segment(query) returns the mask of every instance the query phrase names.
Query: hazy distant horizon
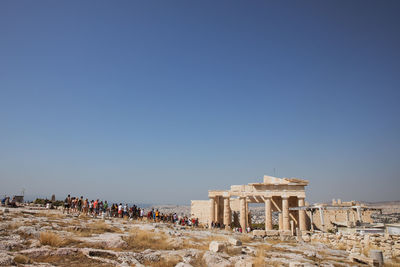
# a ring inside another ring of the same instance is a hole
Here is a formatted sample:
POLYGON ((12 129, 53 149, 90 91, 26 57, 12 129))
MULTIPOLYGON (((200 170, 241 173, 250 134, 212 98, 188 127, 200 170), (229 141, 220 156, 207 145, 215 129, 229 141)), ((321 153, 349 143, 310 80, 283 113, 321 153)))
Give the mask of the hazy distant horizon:
MULTIPOLYGON (((94 200, 98 199, 103 201, 106 200, 110 203, 121 203, 125 204, 126 203, 131 205, 135 204, 141 207, 147 207, 161 205, 172 205, 172 206, 176 205, 191 206, 190 199, 188 202, 176 203, 165 203, 167 202, 152 203, 144 202, 139 200, 137 201, 126 200, 114 199, 106 199, 99 197, 89 197, 82 195, 89 200, 94 200)), ((400 198, 396 199, 379 201, 367 201, 359 199, 340 199, 343 201, 356 201, 369 203, 392 202, 400 202, 400 198)), ((31 202, 38 198, 45 199, 51 199, 51 195, 47 196, 48 195, 25 195, 24 200, 30 202, 31 202)), ((329 199, 317 201, 311 201, 307 197, 306 199, 310 204, 315 203, 331 203, 332 199, 329 199)), ((56 196, 56 200, 60 200, 62 201, 68 196, 67 195, 63 196, 56 196)), ((248 203, 254 205, 264 205, 261 203, 248 203)), ((4 194, 0 196, 6 195, 11 196, 20 194, 4 194)), ((77 195, 71 194, 72 197, 80 197, 81 195, 77 195)), ((194 200, 207 200, 207 198, 202 199, 191 199, 194 200)), ((335 198, 336 200, 339 198, 335 198)))
POLYGON ((310 180, 305 192, 309 202, 325 202, 335 198, 373 202, 398 200, 400 184, 400 15, 400 1, 198 1, 124 1, 118 2, 84 1, 0 1, 0 194, 19 194, 24 187, 26 195, 55 195, 62 199, 68 194, 145 203, 188 203, 192 200, 207 199, 208 189, 227 189, 231 186, 261 181, 264 174, 280 177, 295 177, 310 180))

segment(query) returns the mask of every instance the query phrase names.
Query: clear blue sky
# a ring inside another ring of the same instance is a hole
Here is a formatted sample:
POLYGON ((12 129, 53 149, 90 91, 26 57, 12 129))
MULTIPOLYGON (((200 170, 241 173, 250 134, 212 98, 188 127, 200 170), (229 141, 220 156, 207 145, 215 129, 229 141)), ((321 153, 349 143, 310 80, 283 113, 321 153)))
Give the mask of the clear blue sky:
POLYGON ((0 194, 16 194, 24 187, 28 196, 56 196, 63 199, 67 193, 123 201, 189 204, 191 199, 206 199, 208 189, 225 189, 232 185, 260 181, 265 173, 282 177, 298 177, 310 180, 307 195, 309 201, 329 201, 334 198, 376 201, 400 199, 400 1, 0 1, 0 194))

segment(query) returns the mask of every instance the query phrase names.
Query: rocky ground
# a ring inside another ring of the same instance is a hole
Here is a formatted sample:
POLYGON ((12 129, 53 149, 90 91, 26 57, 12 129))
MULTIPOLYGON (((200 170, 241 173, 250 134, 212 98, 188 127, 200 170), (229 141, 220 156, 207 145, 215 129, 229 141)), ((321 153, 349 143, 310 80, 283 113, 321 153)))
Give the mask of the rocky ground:
POLYGON ((210 230, 143 221, 131 221, 123 219, 96 219, 89 217, 63 214, 59 211, 25 207, 25 208, 8 209, 0 208, 0 266, 16 265, 21 266, 184 266, 336 266, 360 266, 349 260, 349 252, 315 241, 306 242, 293 240, 284 241, 255 238, 247 234, 237 234, 223 230, 210 230))

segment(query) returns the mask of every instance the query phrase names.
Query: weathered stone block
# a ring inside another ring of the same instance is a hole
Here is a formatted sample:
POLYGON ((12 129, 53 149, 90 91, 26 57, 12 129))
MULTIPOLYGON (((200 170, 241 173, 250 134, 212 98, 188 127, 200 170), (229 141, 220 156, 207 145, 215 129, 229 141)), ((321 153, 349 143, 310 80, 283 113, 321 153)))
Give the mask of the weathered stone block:
POLYGON ((253 236, 262 237, 264 237, 266 234, 267 233, 263 230, 253 230, 252 232, 253 236))
POLYGON ((277 236, 279 235, 279 231, 277 230, 266 230, 265 232, 266 236, 277 236))
POLYGON ((279 231, 280 235, 291 235, 291 231, 289 230, 283 230, 279 231))
POLYGON ((213 252, 222 252, 225 248, 226 247, 225 243, 216 241, 212 241, 209 246, 209 250, 213 252))
POLYGON ((233 245, 234 246, 241 246, 242 244, 243 243, 239 240, 234 238, 229 238, 228 240, 229 244, 233 245))
POLYGON ((225 259, 218 254, 216 254, 212 252, 205 252, 203 256, 203 260, 205 261, 205 265, 208 266, 228 267, 232 266, 232 263, 228 260, 225 259))

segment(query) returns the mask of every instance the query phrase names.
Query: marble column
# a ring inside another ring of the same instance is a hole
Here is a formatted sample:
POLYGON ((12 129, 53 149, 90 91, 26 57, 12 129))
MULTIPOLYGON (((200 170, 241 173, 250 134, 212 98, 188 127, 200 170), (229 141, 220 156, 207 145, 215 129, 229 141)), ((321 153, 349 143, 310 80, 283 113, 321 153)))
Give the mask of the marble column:
POLYGON ((224 218, 223 223, 225 226, 225 228, 229 228, 231 223, 231 216, 230 201, 230 197, 225 197, 224 200, 224 218))
POLYGON ((246 216, 246 222, 245 224, 247 228, 250 224, 251 226, 250 214, 248 205, 247 198, 245 198, 245 202, 246 216))
POLYGON ((278 217, 278 222, 280 232, 282 229, 283 231, 283 223, 282 212, 279 212, 278 217))
POLYGON ((240 198, 240 223, 243 233, 246 231, 247 225, 246 226, 247 219, 246 202, 246 198, 240 198))
POLYGON ((209 219, 210 217, 209 225, 211 228, 211 223, 215 221, 215 199, 216 198, 212 197, 210 199, 210 214, 209 219))
POLYGON ((282 197, 282 214, 283 226, 283 230, 290 230, 289 215, 289 207, 288 198, 286 197, 282 197))
POLYGON ((290 227, 291 235, 293 236, 295 232, 294 221, 292 220, 290 220, 290 227))
POLYGON ((313 216, 313 210, 310 210, 309 212, 310 222, 311 230, 313 233, 314 229, 313 216))
POLYGON ((217 222, 221 223, 220 218, 221 217, 220 214, 220 198, 221 197, 217 196, 215 198, 215 222, 217 222))
POLYGON ((265 198, 265 230, 272 230, 272 215, 271 198, 269 197, 267 198, 265 198))
MULTIPOLYGON (((306 215, 305 210, 299 210, 299 227, 300 231, 306 231, 306 215)), ((304 198, 298 198, 298 206, 300 207, 304 207, 305 203, 304 198)))
POLYGON ((358 220, 360 222, 362 222, 362 215, 361 208, 362 207, 358 206, 356 208, 358 220))

